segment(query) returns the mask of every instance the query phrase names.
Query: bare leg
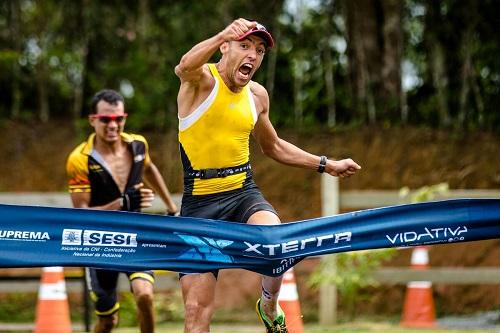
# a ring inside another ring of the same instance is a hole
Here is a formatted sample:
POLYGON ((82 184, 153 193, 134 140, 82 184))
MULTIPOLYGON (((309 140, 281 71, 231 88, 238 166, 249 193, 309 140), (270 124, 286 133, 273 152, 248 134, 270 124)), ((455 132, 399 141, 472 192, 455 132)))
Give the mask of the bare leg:
POLYGON ((110 333, 114 327, 118 324, 118 313, 111 314, 113 315, 101 317, 103 316, 98 316, 98 320, 94 328, 94 333, 110 333))
MULTIPOLYGON (((264 312, 268 318, 274 319, 277 315, 277 306, 278 298, 282 281, 282 276, 276 277, 271 277, 262 275, 262 288, 261 305, 264 312)), ((259 211, 250 216, 247 222, 248 224, 261 225, 276 225, 281 223, 280 218, 273 213, 268 211, 259 211)))
POLYGON ((202 274, 192 274, 183 276, 180 280, 182 292, 184 300, 185 316, 185 324, 184 333, 210 333, 210 321, 214 311, 214 304, 216 281, 215 276, 211 273, 204 273, 202 274))
POLYGON ((134 279, 131 283, 133 292, 135 299, 138 311, 138 317, 140 329, 141 333, 154 333, 155 325, 155 314, 153 300, 153 284, 149 281, 141 279, 134 279))

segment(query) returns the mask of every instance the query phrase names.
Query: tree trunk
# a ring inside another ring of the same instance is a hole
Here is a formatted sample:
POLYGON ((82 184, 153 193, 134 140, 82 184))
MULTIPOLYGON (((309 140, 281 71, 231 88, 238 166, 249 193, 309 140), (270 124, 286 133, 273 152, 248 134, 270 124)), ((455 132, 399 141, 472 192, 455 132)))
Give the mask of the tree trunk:
POLYGON ((363 62, 364 58, 362 52, 362 46, 356 22, 358 19, 356 4, 354 1, 345 0, 343 4, 345 20, 346 22, 346 33, 348 64, 349 79, 351 83, 350 88, 353 112, 356 116, 353 118, 359 118, 366 119, 367 110, 366 105, 366 96, 365 75, 366 67, 363 62))
POLYGON ((382 105, 386 106, 385 114, 387 119, 394 120, 398 119, 401 112, 402 91, 401 84, 401 62, 403 45, 402 26, 402 2, 399 0, 383 0, 381 4, 383 11, 383 24, 382 28, 383 44, 381 79, 382 88, 382 105))
POLYGON ((87 73, 87 68, 86 68, 89 44, 90 24, 88 19, 91 12, 88 7, 88 2, 91 0, 82 0, 80 3, 80 14, 79 18, 82 29, 80 44, 78 48, 78 53, 81 65, 80 77, 73 83, 74 87, 73 88, 74 99, 72 117, 77 127, 78 121, 83 114, 84 96, 85 96, 84 85, 87 73))
POLYGON ((363 118, 368 119, 368 123, 375 123, 377 119, 377 112, 375 102, 374 91, 377 91, 380 81, 380 50, 378 41, 376 15, 373 1, 366 0, 354 1, 345 0, 346 18, 346 22, 348 37, 348 46, 349 68, 352 79, 353 85, 354 108, 360 112, 363 118))
POLYGON ((150 13, 149 0, 139 0, 139 4, 138 25, 138 35, 140 36, 140 40, 144 43, 144 40, 148 34, 150 23, 150 13))
POLYGON ((446 74, 445 67, 444 51, 441 44, 437 41, 433 48, 431 52, 431 66, 433 83, 436 90, 437 99, 438 103, 438 111, 440 120, 440 124, 445 127, 449 127, 451 120, 447 103, 448 79, 446 74))
POLYGON ((485 117, 483 97, 478 84, 478 77, 475 72, 473 68, 472 67, 471 87, 473 92, 478 114, 477 120, 480 127, 484 129, 485 123, 485 117))
POLYGON ((348 51, 350 75, 352 79, 355 100, 355 104, 366 116, 369 123, 375 123, 377 119, 393 121, 399 118, 402 113, 402 103, 405 99, 402 95, 401 78, 401 65, 403 38, 402 31, 402 2, 398 0, 361 0, 353 1, 345 0, 344 5, 346 12, 346 25, 348 33, 348 51))
MULTIPOLYGON (((268 92, 269 99, 272 106, 272 103, 274 92, 276 72, 277 59, 278 51, 278 43, 276 43, 273 50, 268 52, 267 69, 267 73, 266 88, 268 92)), ((276 41, 279 40, 280 34, 280 30, 276 29, 273 36, 276 41)))
POLYGON ((336 117, 335 94, 335 89, 333 69, 333 63, 330 48, 326 44, 323 50, 324 75, 326 91, 326 98, 328 111, 327 122, 328 127, 333 128, 336 124, 336 117))
POLYGON ((302 98, 303 92, 302 94, 303 77, 302 60, 300 59, 294 61, 294 87, 293 85, 294 91, 294 107, 295 125, 298 126, 302 125, 303 121, 303 107, 302 98))
POLYGON ((21 104, 22 94, 20 86, 21 74, 20 66, 18 60, 17 62, 17 57, 20 57, 21 53, 20 19, 21 14, 19 1, 11 1, 9 7, 10 15, 9 20, 11 43, 12 41, 12 46, 17 55, 16 59, 12 64, 12 79, 11 83, 12 95, 12 103, 10 113, 11 118, 15 119, 20 117, 21 109, 21 104))
POLYGON ((459 98, 459 104, 458 119, 457 124, 459 128, 464 129, 466 126, 466 120, 469 116, 468 107, 468 97, 470 90, 471 77, 472 67, 472 30, 469 28, 464 34, 462 42, 462 49, 463 61, 461 73, 461 86, 459 98))
POLYGON ((50 118, 50 112, 48 96, 48 73, 47 66, 44 59, 42 57, 36 66, 36 78, 38 98, 39 114, 39 118, 42 123, 47 123, 50 118))
POLYGON ((440 3, 433 0, 427 0, 426 4, 427 14, 425 17, 425 33, 427 41, 427 49, 430 50, 429 53, 430 58, 428 62, 434 88, 436 90, 437 106, 439 117, 439 125, 445 127, 449 127, 451 120, 448 105, 448 78, 445 66, 446 61, 443 46, 438 37, 439 35, 438 31, 440 23, 442 19, 440 12, 440 3))

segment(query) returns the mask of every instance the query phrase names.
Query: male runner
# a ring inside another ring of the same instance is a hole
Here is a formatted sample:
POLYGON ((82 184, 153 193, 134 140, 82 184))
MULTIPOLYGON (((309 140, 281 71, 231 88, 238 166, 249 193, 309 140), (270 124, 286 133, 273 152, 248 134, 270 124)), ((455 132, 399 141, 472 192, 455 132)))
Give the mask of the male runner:
MULTIPOLYGON (((181 83, 178 95, 179 139, 185 178, 181 215, 185 216, 209 218, 251 224, 279 224, 280 220, 275 210, 264 198, 253 180, 249 159, 249 137, 252 133, 265 154, 283 164, 315 170, 339 177, 350 177, 361 167, 349 158, 337 161, 313 155, 279 138, 269 119, 269 98, 265 88, 251 79, 261 64, 267 49, 274 45, 273 38, 263 25, 243 19, 238 19, 214 36, 197 44, 183 56, 175 71, 181 83), (206 64, 218 49, 223 54, 216 64, 206 64)), ((215 271, 196 274, 187 274, 180 277, 185 309, 185 333, 206 333, 210 331, 210 322, 214 309, 214 295, 217 275, 215 271)), ((287 332, 284 314, 277 302, 282 278, 262 276, 262 297, 257 301, 256 310, 268 332, 287 332)))
MULTIPOLYGON (((124 109, 124 98, 114 90, 102 90, 93 97, 89 121, 94 130, 87 140, 76 147, 69 156, 67 163, 67 172, 69 179, 69 190, 74 207, 110 210, 139 211, 152 205, 154 194, 152 190, 144 187, 143 180, 160 195, 167 207, 167 212, 171 215, 177 214, 177 206, 173 201, 161 175, 149 156, 148 145, 144 137, 123 132, 127 115, 124 109)), ((94 329, 95 333, 108 333, 117 325, 119 305, 117 297, 117 286, 119 271, 89 268, 87 274, 91 291, 91 296, 95 303, 96 313, 99 319, 94 329)), ((153 291, 154 276, 152 270, 142 272, 125 272, 129 278, 137 306, 140 329, 142 333, 154 333, 154 322, 153 291)))

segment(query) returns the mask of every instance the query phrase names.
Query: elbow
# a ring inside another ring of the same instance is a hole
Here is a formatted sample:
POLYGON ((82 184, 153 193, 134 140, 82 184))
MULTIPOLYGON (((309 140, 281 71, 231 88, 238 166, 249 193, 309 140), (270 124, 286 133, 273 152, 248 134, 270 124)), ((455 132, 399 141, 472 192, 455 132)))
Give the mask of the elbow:
POLYGON ((188 67, 189 60, 185 54, 181 59, 179 63, 175 68, 175 74, 179 77, 188 72, 189 72, 189 65, 188 67))
POLYGON ((184 71, 183 68, 180 63, 175 67, 175 72, 176 76, 180 78, 182 75, 184 71))

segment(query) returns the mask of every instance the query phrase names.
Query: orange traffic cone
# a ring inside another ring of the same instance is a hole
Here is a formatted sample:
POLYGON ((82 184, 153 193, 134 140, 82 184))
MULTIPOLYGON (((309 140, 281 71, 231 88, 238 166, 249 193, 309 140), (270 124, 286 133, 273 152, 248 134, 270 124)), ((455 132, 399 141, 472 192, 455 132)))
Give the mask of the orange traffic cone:
MULTIPOLYGON (((429 281, 412 281, 407 284, 407 288, 401 323, 401 325, 406 327, 427 328, 436 327, 435 316, 435 311, 432 293, 432 283, 429 281)), ((426 246, 419 246, 413 249, 411 260, 411 267, 414 269, 428 269, 428 251, 426 246)))
POLYGON ((69 309, 66 291, 64 276, 62 267, 44 267, 42 273, 41 282, 39 290, 36 312, 35 333, 72 333, 69 309))
POLYGON ((281 307, 285 313, 286 323, 289 333, 303 333, 304 331, 302 317, 296 284, 293 271, 293 267, 283 274, 283 280, 278 300, 281 307))

